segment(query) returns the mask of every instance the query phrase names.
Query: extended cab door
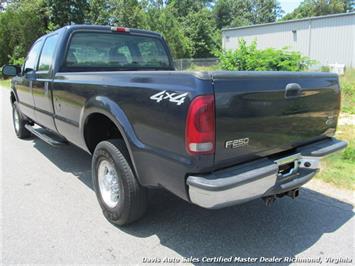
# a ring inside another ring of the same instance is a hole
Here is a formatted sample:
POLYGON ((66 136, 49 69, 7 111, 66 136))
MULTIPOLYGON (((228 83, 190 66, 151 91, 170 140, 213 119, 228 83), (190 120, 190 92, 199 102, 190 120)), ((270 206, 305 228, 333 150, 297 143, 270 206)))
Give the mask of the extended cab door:
POLYGON ((18 98, 18 101, 20 105, 21 112, 31 119, 35 120, 34 105, 34 100, 32 94, 32 88, 35 77, 34 72, 36 69, 40 52, 43 45, 43 39, 40 39, 33 45, 25 61, 23 68, 22 74, 15 78, 15 82, 16 90, 18 98))
POLYGON ((52 73, 51 75, 53 59, 58 39, 58 34, 54 34, 47 37, 41 52, 38 65, 38 69, 36 73, 36 78, 32 85, 32 89, 34 101, 36 122, 43 126, 52 130, 56 131, 54 120, 54 112, 52 100, 52 73))

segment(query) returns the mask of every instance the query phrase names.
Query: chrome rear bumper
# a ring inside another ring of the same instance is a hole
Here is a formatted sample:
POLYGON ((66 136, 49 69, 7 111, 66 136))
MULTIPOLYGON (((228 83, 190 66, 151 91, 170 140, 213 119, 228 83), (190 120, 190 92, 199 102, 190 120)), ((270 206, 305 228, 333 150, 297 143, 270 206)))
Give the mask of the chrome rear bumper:
POLYGON ((330 154, 340 150, 347 146, 346 142, 337 140, 333 138, 329 138, 297 149, 295 153, 290 156, 283 157, 275 159, 265 158, 233 167, 217 171, 207 175, 192 175, 187 178, 187 185, 191 202, 205 208, 220 208, 248 201, 257 198, 267 196, 280 194, 298 188, 310 180, 320 169, 320 159, 330 154), (289 171, 285 173, 280 174, 280 167, 287 164, 291 165, 289 171))

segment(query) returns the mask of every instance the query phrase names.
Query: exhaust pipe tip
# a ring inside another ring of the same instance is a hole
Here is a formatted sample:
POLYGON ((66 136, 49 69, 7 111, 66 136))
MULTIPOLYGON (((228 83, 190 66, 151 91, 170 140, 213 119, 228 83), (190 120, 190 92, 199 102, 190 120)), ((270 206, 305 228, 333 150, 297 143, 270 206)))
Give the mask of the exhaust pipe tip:
POLYGON ((273 194, 273 196, 268 196, 263 198, 264 201, 266 206, 268 207, 272 205, 276 200, 276 198, 273 194))
POLYGON ((299 195, 299 189, 295 189, 290 191, 289 191, 285 194, 288 196, 292 198, 293 199, 297 198, 299 195))

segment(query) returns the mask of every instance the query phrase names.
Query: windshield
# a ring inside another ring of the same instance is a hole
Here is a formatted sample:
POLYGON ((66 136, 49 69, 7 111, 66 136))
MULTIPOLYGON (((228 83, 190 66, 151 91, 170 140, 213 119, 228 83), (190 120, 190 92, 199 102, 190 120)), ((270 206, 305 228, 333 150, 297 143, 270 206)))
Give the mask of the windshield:
POLYGON ((141 70, 158 69, 171 69, 168 55, 160 38, 151 37, 127 34, 88 32, 78 32, 73 35, 66 57, 64 67, 66 71, 89 71, 112 70, 141 70))

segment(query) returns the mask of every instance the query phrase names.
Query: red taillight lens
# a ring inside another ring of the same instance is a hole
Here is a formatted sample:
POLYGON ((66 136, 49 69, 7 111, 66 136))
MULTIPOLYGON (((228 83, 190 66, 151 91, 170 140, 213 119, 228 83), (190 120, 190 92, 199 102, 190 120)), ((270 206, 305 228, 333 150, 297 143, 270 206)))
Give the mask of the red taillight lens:
POLYGON ((199 96, 194 99, 191 103, 188 112, 186 123, 186 131, 185 135, 186 139, 186 149, 189 154, 213 154, 215 151, 215 110, 214 95, 208 95, 206 96, 199 96))
POLYGON ((111 31, 122 32, 129 32, 129 28, 121 27, 111 27, 111 31))

